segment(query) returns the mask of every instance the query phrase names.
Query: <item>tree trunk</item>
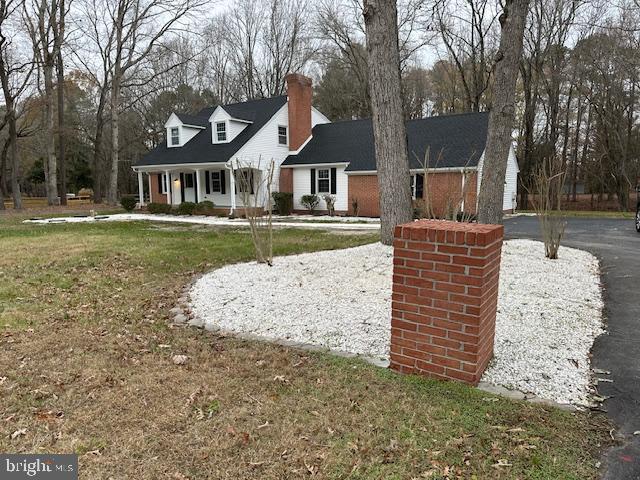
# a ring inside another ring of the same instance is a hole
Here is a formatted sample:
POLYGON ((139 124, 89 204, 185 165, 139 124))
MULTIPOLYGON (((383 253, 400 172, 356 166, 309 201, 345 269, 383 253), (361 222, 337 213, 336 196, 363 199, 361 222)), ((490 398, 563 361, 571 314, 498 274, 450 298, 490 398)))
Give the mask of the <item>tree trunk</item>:
POLYGON ((61 50, 58 50, 57 59, 57 100, 58 122, 58 166, 60 174, 60 203, 67 206, 67 197, 66 199, 67 190, 65 151, 64 109, 64 67, 62 54, 61 50))
POLYGON ((368 58, 376 60, 368 62, 373 130, 380 199, 381 233, 381 242, 388 245, 392 244, 395 225, 412 221, 412 207, 406 130, 403 115, 397 21, 397 8, 395 0, 365 0, 363 12, 366 30, 366 38, 368 58))
POLYGON ((509 151, 512 143, 512 135, 515 113, 515 92, 520 58, 522 53, 524 28, 529 4, 529 0, 506 0, 504 10, 500 17, 500 21, 502 30, 499 49, 496 55, 496 62, 494 71, 493 106, 489 116, 488 136, 486 145, 482 179, 478 203, 478 222, 483 223, 502 223, 504 186, 509 151))
POLYGON ((57 185, 57 167, 55 147, 55 139, 53 97, 54 93, 53 80, 53 66, 46 64, 43 67, 43 72, 45 88, 45 106, 44 110, 45 120, 45 145, 46 171, 46 188, 48 205, 58 205, 59 201, 57 185))
POLYGON ((104 118, 104 109, 106 101, 107 91, 105 86, 101 90, 96 116, 96 130, 94 139, 93 158, 93 199, 94 203, 102 203, 103 199, 103 173, 102 169, 103 165, 102 157, 103 153, 102 145, 103 139, 105 119, 104 118))
POLYGON ((17 131, 15 113, 15 108, 13 104, 6 106, 8 112, 9 139, 10 143, 10 148, 12 163, 11 184, 14 209, 22 209, 22 197, 19 182, 19 172, 20 164, 17 145, 17 131))
POLYGON ((118 73, 114 71, 114 75, 112 81, 110 106, 111 124, 111 165, 107 195, 107 202, 111 205, 116 205, 118 197, 119 139, 119 111, 120 89, 118 73))
POLYGON ((8 151, 10 144, 9 139, 5 139, 2 150, 0 154, 0 210, 5 210, 6 208, 4 201, 5 197, 7 194, 6 180, 7 166, 7 161, 8 151))

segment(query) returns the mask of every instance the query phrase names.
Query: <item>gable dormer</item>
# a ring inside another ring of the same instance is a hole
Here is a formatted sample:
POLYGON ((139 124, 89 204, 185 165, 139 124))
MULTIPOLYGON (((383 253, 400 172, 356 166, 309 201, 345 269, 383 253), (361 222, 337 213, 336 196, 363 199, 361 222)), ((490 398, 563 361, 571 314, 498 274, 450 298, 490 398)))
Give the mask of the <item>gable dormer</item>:
POLYGON ((225 110, 222 106, 218 106, 210 116, 209 121, 211 125, 212 137, 212 143, 216 144, 223 143, 229 143, 249 125, 252 124, 252 121, 235 117, 225 110))
POLYGON ((166 140, 168 148, 182 147, 184 145, 202 130, 206 128, 205 126, 196 124, 194 121, 186 122, 180 118, 179 114, 172 113, 165 125, 166 131, 166 140))

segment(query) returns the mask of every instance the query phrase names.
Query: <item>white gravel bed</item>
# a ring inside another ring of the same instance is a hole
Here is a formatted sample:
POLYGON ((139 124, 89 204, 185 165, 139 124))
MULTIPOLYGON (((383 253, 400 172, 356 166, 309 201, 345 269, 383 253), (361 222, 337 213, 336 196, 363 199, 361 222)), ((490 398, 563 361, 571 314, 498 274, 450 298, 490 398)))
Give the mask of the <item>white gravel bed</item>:
MULTIPOLYGON (((24 223, 47 224, 80 223, 119 221, 150 221, 172 223, 179 223, 221 226, 237 226, 241 227, 248 226, 247 220, 241 218, 231 219, 224 217, 191 215, 175 215, 132 213, 121 214, 90 216, 60 217, 24 220, 24 223)), ((359 221, 363 219, 355 217, 325 217, 334 220, 324 222, 322 217, 311 222, 307 216, 302 216, 298 222, 295 216, 289 217, 274 217, 273 227, 288 228, 346 230, 359 230, 374 231, 380 228, 379 221, 359 221)))
MULTIPOLYGON (((195 283, 190 293, 192 312, 209 328, 261 337, 266 339, 292 341, 384 360, 389 356, 392 249, 379 243, 360 247, 277 258, 273 267, 251 263, 230 265, 206 274, 195 283)), ((589 354, 594 338, 602 332, 602 303, 597 259, 587 252, 568 248, 561 248, 559 261, 544 259, 543 243, 526 240, 509 240, 503 248, 494 360, 483 377, 485 381, 561 403, 586 404, 590 384, 589 354)))

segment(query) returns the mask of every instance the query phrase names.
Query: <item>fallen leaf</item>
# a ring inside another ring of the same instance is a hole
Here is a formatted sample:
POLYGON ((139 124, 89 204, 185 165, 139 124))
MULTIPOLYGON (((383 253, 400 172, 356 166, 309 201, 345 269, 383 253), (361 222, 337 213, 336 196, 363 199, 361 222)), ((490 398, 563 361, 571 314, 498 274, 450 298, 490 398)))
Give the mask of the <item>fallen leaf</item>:
POLYGON ((183 365, 187 362, 188 358, 186 355, 173 355, 172 360, 175 365, 183 365))
POLYGON ((27 430, 26 428, 22 428, 13 432, 10 436, 11 439, 13 440, 19 437, 20 436, 25 436, 27 432, 27 430))

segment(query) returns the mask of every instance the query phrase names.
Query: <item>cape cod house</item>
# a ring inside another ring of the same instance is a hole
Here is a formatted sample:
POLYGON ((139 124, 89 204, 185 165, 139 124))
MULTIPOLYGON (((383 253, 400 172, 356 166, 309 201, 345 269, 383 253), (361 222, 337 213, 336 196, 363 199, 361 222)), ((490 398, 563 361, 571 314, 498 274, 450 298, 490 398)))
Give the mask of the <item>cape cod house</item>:
MULTIPOLYGON (((372 125, 370 120, 343 121, 332 123, 312 105, 312 85, 310 79, 299 74, 291 74, 286 77, 288 95, 206 108, 194 115, 172 113, 166 124, 166 142, 152 150, 132 168, 137 172, 140 198, 144 198, 144 187, 147 182, 150 201, 175 205, 185 202, 212 201, 217 209, 232 214, 242 207, 243 187, 251 188, 263 179, 269 162, 275 161, 272 191, 293 192, 294 210, 305 211, 300 199, 305 194, 330 195, 335 197, 336 213, 352 213, 357 204, 357 214, 365 216, 379 216, 379 202, 372 125), (250 182, 238 182, 238 175, 246 175, 250 182)), ((417 200, 428 190, 434 212, 441 213, 455 200, 464 211, 475 212, 487 135, 488 113, 468 113, 407 121, 407 132, 410 161, 412 194, 417 200), (426 180, 424 174, 427 154, 429 158, 426 180)), ((514 152, 511 148, 508 163, 503 205, 504 211, 515 208, 518 167, 514 152)), ((257 203, 264 205, 270 199, 262 198, 257 203)), ((326 209, 325 202, 321 200, 319 210, 326 209)))

